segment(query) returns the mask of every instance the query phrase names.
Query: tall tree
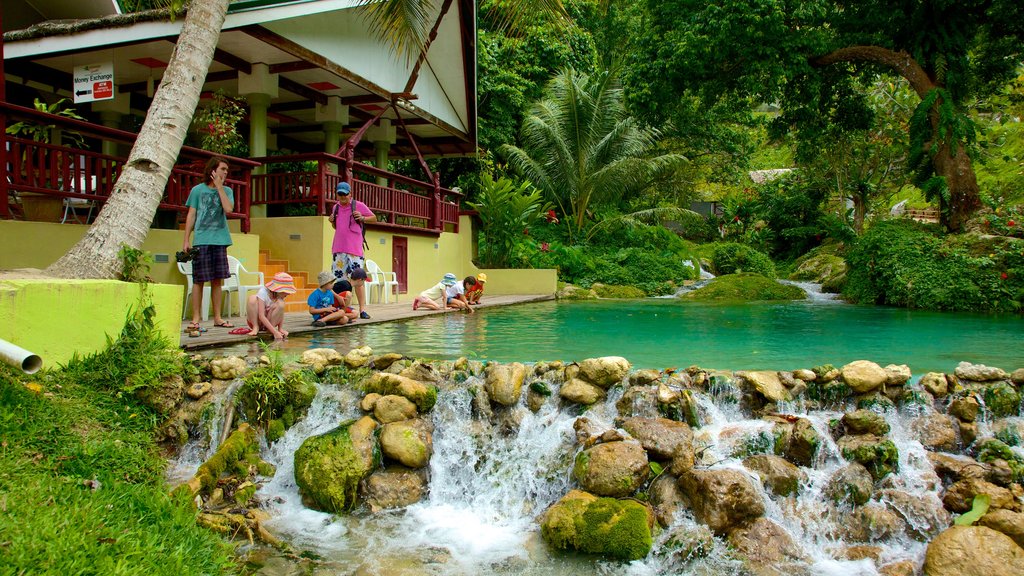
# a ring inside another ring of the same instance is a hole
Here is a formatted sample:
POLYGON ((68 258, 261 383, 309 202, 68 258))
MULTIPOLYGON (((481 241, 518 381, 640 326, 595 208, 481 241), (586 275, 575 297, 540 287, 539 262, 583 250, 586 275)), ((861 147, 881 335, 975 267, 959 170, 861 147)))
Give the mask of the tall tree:
POLYGON ((733 0, 711 3, 695 0, 647 0, 651 33, 631 66, 627 86, 644 86, 638 104, 650 112, 672 107, 679 95, 691 89, 709 103, 738 97, 782 105, 783 111, 775 124, 803 135, 820 134, 829 124, 863 130, 869 126, 870 110, 855 81, 860 76, 886 71, 901 76, 920 99, 910 126, 910 162, 927 197, 939 200, 944 225, 958 231, 979 205, 979 191, 972 163, 975 129, 967 114, 971 100, 992 93, 1010 79, 1024 52, 1024 3, 1014 0, 867 0, 860 2, 817 0, 733 0))
POLYGON ((135 143, 110 196, 96 220, 79 242, 47 269, 47 273, 60 277, 75 278, 115 278, 120 270, 118 254, 123 244, 138 249, 146 238, 170 174, 184 141, 201 93, 227 11, 229 0, 191 0, 177 43, 135 143))
POLYGON ((512 167, 518 170, 557 205, 566 218, 571 241, 580 239, 588 222, 591 204, 635 193, 660 180, 666 179, 687 160, 676 154, 648 155, 658 136, 657 131, 640 126, 626 111, 622 101, 622 88, 610 73, 588 75, 567 69, 554 78, 549 84, 546 98, 535 104, 524 121, 521 132, 522 148, 508 145, 501 148, 512 167))

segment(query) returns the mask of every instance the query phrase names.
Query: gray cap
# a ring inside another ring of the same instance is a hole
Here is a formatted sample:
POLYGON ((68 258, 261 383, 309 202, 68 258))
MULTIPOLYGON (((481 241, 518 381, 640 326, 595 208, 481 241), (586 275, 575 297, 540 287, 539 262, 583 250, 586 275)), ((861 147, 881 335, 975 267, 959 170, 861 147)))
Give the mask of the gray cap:
POLYGON ((317 275, 318 286, 322 288, 328 284, 333 284, 336 279, 332 273, 328 271, 322 271, 317 275))

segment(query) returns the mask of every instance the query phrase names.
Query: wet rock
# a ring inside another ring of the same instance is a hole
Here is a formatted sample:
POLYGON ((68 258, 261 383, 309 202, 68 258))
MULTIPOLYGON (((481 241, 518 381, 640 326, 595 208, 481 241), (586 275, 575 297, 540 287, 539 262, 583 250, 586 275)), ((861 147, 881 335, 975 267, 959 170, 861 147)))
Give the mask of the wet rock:
POLYGON ((920 494, 912 494, 901 490, 887 489, 878 491, 879 500, 890 509, 898 514, 906 521, 908 534, 915 538, 923 541, 932 537, 950 525, 952 521, 950 514, 943 506, 942 502, 934 493, 920 494))
POLYGON ((383 372, 376 372, 363 382, 364 391, 368 393, 376 393, 384 395, 397 395, 402 396, 413 402, 421 415, 429 412, 436 402, 437 394, 437 388, 433 386, 395 374, 383 372))
POLYGON ((669 386, 663 383, 659 383, 657 386, 657 402, 660 404, 670 404, 678 401, 680 397, 680 391, 669 386))
POLYGON ((874 479, 878 480, 898 469, 898 450, 892 441, 881 437, 869 434, 862 435, 846 435, 839 439, 838 446, 844 458, 862 464, 871 474, 874 479))
POLYGON ((368 346, 364 346, 362 347, 350 350, 344 357, 344 364, 350 368, 358 368, 367 365, 372 357, 373 353, 372 348, 368 346))
POLYGON ((650 470, 646 453, 639 442, 626 441, 600 443, 577 454, 573 469, 573 476, 585 490, 599 496, 621 497, 631 495, 648 477, 650 470))
POLYGON ((779 381, 781 382, 784 387, 791 391, 793 388, 799 384, 804 384, 801 380, 796 379, 791 371, 781 371, 777 373, 779 381))
POLYGON ((695 517, 717 534, 722 535, 764 514, 764 505, 760 490, 746 474, 734 469, 719 468, 721 469, 692 469, 679 478, 679 485, 692 507, 695 517))
POLYGON ((926 449, 951 452, 957 448, 957 430, 954 426, 955 419, 945 415, 936 413, 914 418, 910 423, 910 430, 926 449))
POLYGON ((630 386, 649 386, 654 385, 662 380, 663 373, 657 370, 649 369, 641 369, 643 370, 638 370, 629 375, 628 382, 630 386))
POLYGON ((354 422, 348 422, 324 434, 307 438, 294 455, 295 478, 304 501, 313 507, 329 513, 343 513, 349 511, 356 504, 359 484, 375 467, 376 438, 374 434, 377 424, 370 417, 364 417, 354 422))
POLYGON ((847 502, 854 505, 863 505, 869 501, 874 490, 874 480, 868 470, 861 464, 853 462, 835 472, 825 490, 825 494, 832 500, 836 502, 847 502))
POLYGON ((1012 539, 1020 546, 1024 549, 1024 513, 1003 509, 990 510, 979 520, 978 524, 998 531, 1008 536, 1012 539))
POLYGON ((374 417, 383 424, 415 418, 417 414, 416 406, 409 400, 403 396, 393 395, 386 395, 379 398, 375 403, 373 407, 374 417))
POLYGON ((860 542, 869 542, 884 541, 894 537, 904 532, 906 528, 906 523, 897 513, 880 503, 869 503, 862 506, 856 507, 849 515, 844 517, 842 533, 845 540, 860 542))
POLYGON ((551 394, 550 389, 546 389, 546 394, 539 391, 537 384, 544 384, 539 381, 535 381, 528 386, 527 395, 527 405, 530 410, 535 413, 541 409, 551 394))
POLYGON ((1024 550, 1009 537, 995 530, 982 526, 955 526, 946 530, 928 544, 923 570, 929 576, 1013 576, 1024 574, 1024 550))
POLYGON ((888 433, 890 428, 884 417, 880 414, 871 410, 861 409, 843 415, 841 421, 848 433, 856 435, 861 434, 873 434, 878 436, 882 436, 888 433))
POLYGON ((762 517, 754 520, 749 524, 730 531, 727 540, 738 555, 743 558, 746 570, 754 574, 761 575, 774 574, 780 576, 791 573, 787 566, 801 562, 804 556, 787 531, 771 520, 762 517))
POLYGON ((317 374, 321 374, 325 371, 327 367, 342 364, 344 360, 340 353, 337 350, 329 348, 316 348, 304 351, 300 359, 300 363, 308 366, 317 374))
POLYGON ((964 445, 968 446, 974 443, 978 435, 978 428, 976 423, 972 422, 970 423, 959 421, 958 429, 960 434, 960 437, 964 445))
POLYGON ((617 401, 616 406, 618 414, 622 417, 632 417, 655 418, 660 416, 658 409, 657 394, 657 388, 653 387, 647 387, 635 386, 627 389, 621 398, 617 401))
POLYGON ((489 364, 485 370, 485 387, 492 402, 506 406, 513 406, 518 403, 527 370, 526 366, 517 362, 507 364, 499 364, 495 363, 489 364))
POLYGON ((207 394, 211 390, 212 386, 210 382, 197 382, 190 385, 186 392, 188 397, 194 400, 198 400, 207 394))
POLYGON ((669 552, 676 561, 685 562, 708 556, 714 548, 714 535, 707 527, 699 525, 681 525, 673 528, 663 541, 663 550, 669 552))
POLYGON ((244 358, 234 356, 215 358, 210 361, 210 369, 212 377, 219 380, 232 380, 245 374, 248 370, 248 366, 244 358))
POLYGON ((638 440, 646 451, 656 460, 669 460, 679 457, 685 457, 692 463, 694 457, 693 438, 693 433, 687 424, 663 418, 628 418, 619 425, 634 438, 638 440))
POLYGON ((981 479, 970 478, 958 481, 949 487, 943 497, 943 502, 946 508, 954 512, 961 513, 969 511, 973 506, 974 497, 980 494, 987 494, 990 498, 990 509, 1004 508, 1017 511, 1019 505, 1011 491, 981 479))
POLYGON ((617 356, 604 357, 587 359, 579 363, 580 377, 593 384, 603 389, 607 389, 611 386, 622 381, 628 373, 631 364, 625 358, 617 356))
POLYGON ((882 386, 888 380, 888 373, 876 363, 865 360, 856 360, 842 367, 841 372, 844 382, 856 393, 861 394, 870 392, 882 386))
POLYGON ((360 409, 365 412, 372 412, 378 400, 383 397, 381 394, 375 393, 371 393, 365 395, 360 401, 360 409))
POLYGON ((425 383, 439 384, 443 379, 443 376, 433 365, 425 363, 419 360, 417 360, 410 365, 402 370, 398 375, 425 383))
POLYGON ((908 365, 901 365, 889 364, 884 369, 887 375, 886 384, 888 386, 903 386, 911 377, 911 372, 908 365))
POLYGON ((476 419, 484 421, 490 421, 493 417, 493 411, 488 394, 485 387, 472 387, 474 393, 471 402, 473 415, 476 419))
POLYGON ((1010 384, 1004 381, 1000 381, 987 386, 984 391, 984 400, 987 410, 992 417, 999 418, 1019 415, 1021 400, 1021 394, 1010 384))
POLYGON ((648 492, 649 500, 660 526, 667 527, 672 524, 675 516, 678 512, 686 507, 685 499, 678 485, 676 476, 667 472, 662 474, 652 482, 648 492))
POLYGON ((966 362, 960 362, 954 370, 954 374, 960 379, 978 382, 984 382, 998 380, 1005 380, 1008 376, 1004 370, 995 367, 991 367, 981 364, 973 364, 966 362))
POLYGON ((432 432, 430 423, 422 419, 415 419, 388 423, 382 427, 379 440, 383 455, 392 460, 414 469, 422 468, 428 465, 432 450, 432 432))
POLYGON ((934 397, 939 398, 944 397, 948 391, 948 381, 943 373, 930 372, 921 377, 919 384, 922 388, 934 397))
POLYGON ((945 481, 951 483, 964 479, 985 479, 989 476, 991 467, 987 464, 981 463, 967 456, 932 452, 928 452, 927 456, 937 475, 945 481))
POLYGON ((963 422, 972 423, 976 420, 980 407, 978 400, 973 396, 957 398, 950 403, 948 410, 948 414, 955 417, 963 422))
POLYGON ((580 417, 573 421, 573 427, 578 445, 589 446, 596 443, 596 439, 603 431, 596 423, 585 417, 580 417))
POLYGON ((372 366, 375 370, 387 370, 391 365, 404 358, 402 355, 397 353, 386 353, 384 354, 378 355, 372 358, 371 362, 372 366))
POLYGON ((579 378, 575 378, 570 380, 562 386, 559 392, 560 397, 570 402, 587 405, 592 404, 604 398, 605 394, 604 390, 579 378))
POLYGON ((777 372, 773 371, 743 371, 735 373, 741 383, 747 383, 751 389, 749 393, 755 393, 761 396, 764 401, 775 403, 790 400, 789 392, 780 379, 777 372))
POLYGON ((1010 378, 1013 383, 1017 386, 1020 387, 1024 386, 1024 368, 1018 368, 1011 373, 1010 378))
POLYGON ((819 434, 814 428, 810 420, 803 418, 798 418, 791 422, 789 419, 769 418, 767 419, 776 423, 774 432, 775 440, 775 452, 798 466, 813 466, 816 457, 822 440, 819 434))
POLYGON ((878 570, 880 576, 915 576, 918 572, 916 563, 909 560, 903 560, 886 564, 879 567, 878 570))
POLYGON ((876 563, 884 550, 880 546, 862 545, 852 545, 846 547, 842 552, 841 558, 846 560, 853 561, 868 559, 876 563))
POLYGON ((652 546, 653 515, 647 507, 633 500, 618 500, 611 498, 600 498, 580 490, 572 490, 542 514, 540 520, 542 537, 554 548, 564 550, 573 550, 601 555, 611 558, 625 560, 636 560, 646 557, 652 546))
POLYGON ((744 466, 759 476, 764 487, 776 495, 785 497, 797 493, 801 484, 807 477, 800 468, 781 457, 767 454, 761 454, 748 457, 743 462, 744 466))
POLYGON ((793 376, 798 379, 805 382, 812 382, 817 378, 816 374, 812 370, 806 369, 798 369, 793 371, 793 376))
POLYGON ((364 501, 370 506, 371 512, 376 513, 387 509, 402 508, 420 501, 427 493, 427 479, 425 470, 414 470, 401 466, 391 465, 383 469, 375 471, 367 477, 363 483, 361 493, 364 501))

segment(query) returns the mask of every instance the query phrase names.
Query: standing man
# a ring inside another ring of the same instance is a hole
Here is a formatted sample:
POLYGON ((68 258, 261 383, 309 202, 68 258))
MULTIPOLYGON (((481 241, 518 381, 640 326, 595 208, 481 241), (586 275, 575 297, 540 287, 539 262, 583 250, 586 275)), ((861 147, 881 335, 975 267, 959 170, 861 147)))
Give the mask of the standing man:
POLYGON ((192 245, 199 251, 192 260, 193 285, 192 294, 192 321, 187 330, 200 331, 200 313, 204 284, 210 282, 215 327, 233 328, 233 324, 221 318, 221 299, 223 279, 230 277, 226 251, 232 242, 227 225, 226 213, 233 211, 234 202, 232 189, 224 185, 230 168, 224 158, 214 156, 208 161, 204 170, 204 183, 196 185, 190 192, 186 204, 188 208, 184 233, 183 250, 187 253, 192 245), (194 240, 190 244, 190 237, 194 230, 194 240))
POLYGON ((349 280, 357 297, 359 308, 359 319, 370 319, 369 315, 365 310, 365 268, 364 247, 365 223, 376 221, 376 217, 365 204, 352 198, 350 185, 346 182, 341 182, 336 186, 337 200, 329 219, 335 229, 332 251, 333 256, 332 271, 336 278, 349 280), (357 275, 356 270, 360 271, 357 275))

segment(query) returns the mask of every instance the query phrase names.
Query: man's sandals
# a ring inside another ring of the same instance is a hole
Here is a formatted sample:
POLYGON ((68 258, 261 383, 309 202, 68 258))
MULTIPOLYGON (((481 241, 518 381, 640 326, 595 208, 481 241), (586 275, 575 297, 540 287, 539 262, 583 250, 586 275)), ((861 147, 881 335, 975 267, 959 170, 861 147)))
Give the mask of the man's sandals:
POLYGON ((190 322, 188 326, 184 330, 188 335, 190 337, 199 337, 202 332, 206 332, 208 330, 196 322, 190 322))

